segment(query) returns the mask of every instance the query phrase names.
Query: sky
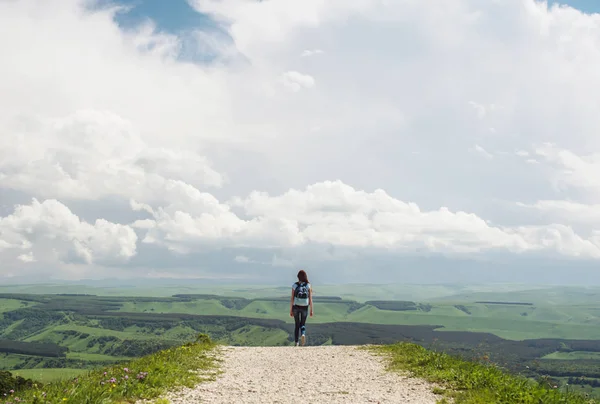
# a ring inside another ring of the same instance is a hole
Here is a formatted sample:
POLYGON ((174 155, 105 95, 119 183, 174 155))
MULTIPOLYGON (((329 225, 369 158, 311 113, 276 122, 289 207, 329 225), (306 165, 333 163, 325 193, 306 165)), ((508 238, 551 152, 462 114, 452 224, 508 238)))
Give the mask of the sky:
POLYGON ((600 284, 600 102, 596 95, 600 89, 600 2, 580 0, 557 4, 531 0, 431 0, 314 0, 298 1, 186 0, 65 0, 51 5, 42 0, 0 1, 0 282, 12 280, 191 277, 234 282, 285 283, 304 267, 316 282, 492 282, 600 284))

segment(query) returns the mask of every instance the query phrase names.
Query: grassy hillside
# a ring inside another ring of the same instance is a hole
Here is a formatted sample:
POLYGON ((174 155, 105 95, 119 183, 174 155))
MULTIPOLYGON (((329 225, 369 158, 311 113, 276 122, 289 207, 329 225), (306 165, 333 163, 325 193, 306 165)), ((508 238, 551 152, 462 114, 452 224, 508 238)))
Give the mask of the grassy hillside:
MULTIPOLYGON (((171 296, 108 296, 73 294, 54 295, 18 293, 0 294, 0 370, 16 370, 38 380, 52 380, 63 369, 89 370, 129 360, 191 341, 199 333, 205 333, 217 342, 234 345, 263 346, 291 345, 294 321, 289 317, 289 301, 282 287, 272 296, 251 297, 261 288, 234 289, 247 297, 191 293, 178 293, 171 296)), ((600 381, 600 305, 591 301, 595 292, 580 287, 580 295, 572 305, 566 297, 575 293, 573 289, 510 290, 485 294, 478 289, 461 288, 462 293, 472 293, 472 300, 456 300, 454 295, 439 301, 365 299, 358 301, 322 293, 315 297, 315 316, 308 320, 309 345, 333 344, 337 345, 386 344, 401 341, 411 341, 427 347, 433 344, 446 352, 471 357, 486 355, 514 373, 528 368, 527 376, 552 375, 559 383, 582 386, 593 390, 600 381)), ((422 294, 444 291, 454 293, 457 289, 441 286, 426 288, 422 294)), ((354 284, 349 292, 360 290, 354 284)))
POLYGON ((16 379, 0 378, 0 403, 31 402, 49 403, 68 402, 96 404, 106 403, 132 402, 138 399, 151 399, 159 397, 171 389, 181 386, 193 386, 210 376, 206 371, 215 370, 215 359, 211 352, 215 345, 208 337, 201 334, 195 342, 172 348, 123 363, 119 365, 87 372, 67 372, 78 377, 47 383, 30 383, 20 387, 16 379))
POLYGON ((500 403, 523 404, 596 404, 600 402, 592 398, 587 394, 574 391, 568 387, 559 388, 555 380, 545 377, 534 380, 509 374, 497 366, 490 363, 488 357, 483 357, 476 361, 466 361, 454 356, 444 353, 427 350, 416 344, 401 343, 380 347, 373 348, 376 352, 383 353, 389 356, 391 370, 408 371, 414 376, 422 378, 439 385, 435 392, 445 398, 440 401, 448 404, 450 398, 455 404, 489 404, 500 403))
MULTIPOLYGON (((439 325, 446 331, 461 331, 488 332, 504 338, 517 340, 537 338, 600 339, 600 310, 597 305, 552 305, 534 304, 523 306, 518 305, 475 303, 476 302, 415 304, 414 309, 399 310, 391 309, 380 300, 378 306, 345 300, 335 301, 320 301, 316 300, 315 305, 317 315, 309 321, 315 323, 325 323, 342 321, 381 324, 427 325, 439 325)), ((289 304, 286 299, 277 300, 228 298, 236 304, 224 305, 222 297, 207 298, 190 301, 162 301, 124 302, 118 310, 125 312, 158 313, 178 313, 276 319, 291 322, 288 313, 289 304)))
MULTIPOLYGON (((494 296, 508 300, 518 295, 527 296, 527 300, 536 303, 553 304, 558 301, 568 304, 579 302, 593 303, 598 300, 589 295, 600 293, 600 287, 561 287, 540 285, 502 284, 481 285, 431 284, 354 284, 315 284, 315 291, 320 295, 344 296, 344 298, 361 302, 380 299, 384 300, 439 301, 465 301, 486 300, 478 298, 494 296)), ((146 283, 114 286, 107 286, 92 282, 79 284, 66 284, 0 285, 0 293, 53 294, 75 293, 108 296, 145 296, 168 297, 178 294, 212 294, 250 298, 259 298, 267 296, 277 296, 288 293, 288 286, 282 286, 239 284, 208 284, 199 280, 185 280, 177 282, 170 280, 157 280, 151 285, 146 283)))
MULTIPOLYGON (((155 353, 114 366, 79 374, 74 378, 46 383, 33 383, 13 378, 6 375, 0 375, 0 403, 31 402, 47 403, 70 402, 85 402, 91 404, 132 402, 142 399, 155 399, 182 386, 191 387, 211 378, 218 372, 217 359, 213 353, 215 345, 207 336, 201 335, 196 341, 155 353)), ((435 383, 434 392, 440 395, 440 403, 448 403, 450 399, 457 404, 494 404, 498 403, 525 404, 599 404, 597 400, 590 398, 584 393, 574 392, 566 388, 559 388, 551 378, 529 379, 509 374, 483 357, 475 361, 468 361, 444 353, 432 351, 412 343, 399 343, 390 345, 364 348, 388 356, 391 370, 407 372, 435 383)))
POLYGON ((59 381, 69 380, 88 372, 84 369, 74 369, 63 368, 59 369, 29 369, 17 370, 10 372, 15 376, 19 376, 27 379, 31 379, 44 384, 59 381))
POLYGON ((24 307, 30 306, 30 302, 27 302, 16 299, 0 299, 0 313, 11 311, 24 307))

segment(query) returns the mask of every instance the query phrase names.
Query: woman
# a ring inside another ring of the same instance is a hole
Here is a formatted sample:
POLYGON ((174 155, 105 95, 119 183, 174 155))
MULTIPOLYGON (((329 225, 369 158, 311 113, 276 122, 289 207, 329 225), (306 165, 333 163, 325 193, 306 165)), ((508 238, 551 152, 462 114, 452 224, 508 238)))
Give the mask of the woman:
POLYGON ((297 275, 298 279, 299 280, 292 285, 292 293, 290 303, 290 316, 295 318, 295 345, 299 347, 299 333, 300 337, 301 345, 305 345, 306 340, 305 329, 305 324, 309 308, 310 306, 310 316, 313 317, 313 295, 312 288, 305 271, 304 270, 300 270, 297 275))

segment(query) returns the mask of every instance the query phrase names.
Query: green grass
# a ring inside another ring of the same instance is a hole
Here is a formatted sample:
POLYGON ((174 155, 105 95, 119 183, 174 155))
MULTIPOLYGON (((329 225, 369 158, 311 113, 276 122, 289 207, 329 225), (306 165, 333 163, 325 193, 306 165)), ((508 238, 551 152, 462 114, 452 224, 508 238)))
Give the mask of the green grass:
MULTIPOLYGON (((319 302, 315 304, 315 317, 311 318, 311 323, 322 323, 343 321, 367 323, 409 325, 439 325, 441 331, 464 331, 492 333, 502 338, 516 340, 543 338, 588 339, 600 339, 600 308, 596 305, 546 305, 524 306, 485 304, 477 304, 467 301, 460 302, 441 302, 432 304, 431 311, 399 311, 381 310, 372 306, 365 306, 357 310, 349 312, 350 304, 345 302, 319 302), (470 314, 458 309, 457 305, 465 306, 470 314)), ((289 323, 293 321, 288 315, 289 303, 285 301, 255 300, 240 310, 225 307, 219 299, 200 299, 189 302, 125 302, 120 310, 128 312, 181 313, 191 314, 239 316, 254 318, 279 319, 289 323)), ((509 296, 501 300, 518 300, 518 296, 509 296)))
MULTIPOLYGON (((398 284, 380 285, 367 284, 325 285, 315 285, 315 291, 320 295, 336 296, 360 302, 367 300, 409 300, 419 302, 429 302, 433 306, 430 312, 394 312, 368 307, 350 313, 346 303, 316 303, 316 316, 310 320, 315 323, 343 321, 388 324, 417 325, 441 325, 444 331, 459 331, 488 332, 507 339, 517 340, 543 338, 586 339, 600 339, 600 308, 597 303, 600 293, 600 288, 517 285, 402 285, 398 284), (521 306, 478 304, 474 301, 528 301, 535 306, 521 306), (471 314, 457 309, 455 305, 465 306, 471 314)), ((266 296, 288 296, 288 286, 246 285, 214 285, 208 286, 193 282, 188 284, 155 286, 128 285, 123 287, 101 287, 90 285, 20 285, 0 286, 0 292, 51 293, 89 293, 101 296, 168 296, 178 293, 204 293, 260 299, 266 296)), ((134 312, 181 313, 207 315, 227 315, 292 321, 287 314, 287 302, 255 301, 240 310, 225 307, 219 299, 196 300, 189 302, 125 301, 120 311, 134 312)), ((7 303, 10 299, 0 299, 0 312, 18 304, 18 300, 7 303)))
POLYGON ((19 300, 11 299, 0 298, 0 313, 11 311, 32 305, 31 302, 23 302, 19 300))
POLYGON ((121 357, 102 354, 89 353, 85 352, 69 352, 66 357, 69 359, 80 360, 88 362, 116 361, 129 360, 133 358, 127 357, 121 357))
MULTIPOLYGON (((596 398, 600 397, 600 387, 592 387, 588 385, 580 386, 582 385, 576 385, 572 386, 573 390, 577 390, 581 393, 589 394, 591 396, 596 398)), ((568 383, 568 378, 564 378, 560 377, 556 379, 560 380, 563 383, 568 383)))
POLYGON ((481 287, 465 287, 464 290, 454 294, 441 297, 434 297, 432 301, 496 301, 509 301, 528 302, 536 304, 551 306, 556 305, 594 304, 600 296, 600 288, 597 286, 590 287, 574 286, 533 286, 519 290, 514 287, 512 291, 508 289, 500 291, 495 285, 489 285, 488 291, 481 287))
POLYGON ((399 343, 394 345, 370 347, 370 349, 388 356, 390 361, 390 370, 409 372, 412 376, 419 377, 436 384, 436 393, 443 393, 447 396, 440 403, 446 403, 448 399, 452 399, 455 404, 541 404, 598 404, 599 402, 584 395, 556 388, 543 380, 536 382, 506 373, 492 364, 469 362, 447 354, 428 350, 418 345, 410 343, 399 343))
POLYGON ((273 346, 286 344, 288 339, 288 335, 285 331, 278 329, 272 329, 256 326, 245 326, 234 331, 229 335, 228 340, 232 345, 259 346, 273 346))
POLYGON ((147 356, 101 370, 93 370, 74 379, 60 381, 44 385, 36 385, 32 388, 17 392, 6 398, 0 398, 0 403, 17 402, 16 397, 28 403, 61 403, 65 402, 95 404, 122 403, 131 403, 141 399, 155 399, 173 389, 181 386, 192 387, 199 383, 212 377, 208 372, 216 370, 216 358, 211 354, 216 345, 206 335, 200 335, 196 342, 158 352, 147 356))
MULTIPOLYGON (((481 309, 479 315, 468 315, 452 306, 435 305, 430 312, 412 311, 390 311, 380 310, 374 307, 363 308, 347 316, 347 321, 384 324, 423 325, 441 325, 440 331, 459 331, 486 332, 494 334, 502 338, 516 340, 543 338, 585 339, 600 339, 600 324, 583 324, 540 321, 517 315, 510 317, 504 310, 490 310, 487 316, 483 313, 485 309, 481 309)), ((318 315, 318 306, 314 307, 318 315)))
POLYGON ((13 369, 19 365, 27 358, 29 358, 29 356, 22 355, 9 353, 0 353, 0 370, 7 370, 13 369))
POLYGON ((240 315, 239 311, 230 309, 223 306, 219 300, 213 299, 201 299, 190 302, 174 302, 170 303, 164 302, 125 302, 119 311, 126 312, 139 312, 162 313, 176 313, 202 315, 240 315))
POLYGON ((135 338, 138 339, 150 339, 154 336, 146 334, 124 331, 118 331, 102 328, 83 326, 72 324, 63 324, 61 325, 55 325, 44 330, 44 331, 27 338, 23 341, 31 342, 47 340, 58 343, 62 341, 63 336, 55 332, 58 331, 75 331, 89 334, 94 337, 109 336, 115 337, 121 339, 135 338))
POLYGON ((55 368, 39 368, 35 369, 25 369, 10 371, 15 376, 20 376, 27 379, 31 379, 37 382, 46 383, 56 382, 67 379, 72 379, 87 372, 85 369, 56 368, 55 368))

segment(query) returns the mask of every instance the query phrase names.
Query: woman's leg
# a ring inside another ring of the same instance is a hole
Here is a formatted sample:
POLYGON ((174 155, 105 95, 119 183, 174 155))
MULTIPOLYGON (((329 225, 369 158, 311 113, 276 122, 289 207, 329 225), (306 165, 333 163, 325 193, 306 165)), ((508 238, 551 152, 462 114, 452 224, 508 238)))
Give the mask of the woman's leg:
POLYGON ((298 310, 301 312, 300 321, 300 327, 299 327, 302 340, 302 345, 306 344, 305 343, 305 325, 308 314, 308 307, 304 308, 301 309, 303 310, 298 310))
POLYGON ((304 309, 304 307, 301 311, 300 326, 301 331, 303 331, 305 329, 305 325, 308 315, 308 309, 304 309))
POLYGON ((293 309, 295 324, 295 332, 294 336, 295 340, 295 343, 298 343, 299 339, 299 334, 301 326, 302 321, 301 316, 302 311, 300 310, 295 306, 294 305, 293 309))

